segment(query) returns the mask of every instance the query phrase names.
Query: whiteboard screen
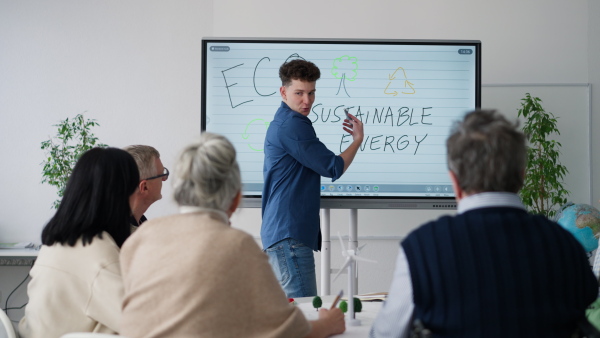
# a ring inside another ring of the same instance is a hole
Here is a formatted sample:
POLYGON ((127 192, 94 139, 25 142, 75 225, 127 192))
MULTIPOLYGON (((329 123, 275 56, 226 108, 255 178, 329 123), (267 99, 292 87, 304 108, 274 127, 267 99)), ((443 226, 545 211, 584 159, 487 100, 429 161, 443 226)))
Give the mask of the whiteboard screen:
POLYGON ((445 151, 445 142, 452 124, 466 113, 480 106, 481 86, 481 41, 409 40, 328 40, 225 39, 204 38, 203 42, 202 77, 202 129, 224 135, 235 145, 242 174, 244 198, 260 198, 263 186, 263 146, 266 130, 281 102, 278 68, 286 61, 300 57, 314 63, 321 69, 321 78, 317 81, 316 98, 308 118, 312 121, 318 137, 333 153, 340 154, 351 142, 353 138, 342 130, 343 110, 349 107, 351 113, 364 123, 365 137, 352 165, 342 177, 334 182, 327 178, 321 179, 321 201, 335 200, 341 203, 335 205, 342 208, 346 203, 386 201, 405 202, 424 200, 452 202, 454 196, 447 171, 445 151))

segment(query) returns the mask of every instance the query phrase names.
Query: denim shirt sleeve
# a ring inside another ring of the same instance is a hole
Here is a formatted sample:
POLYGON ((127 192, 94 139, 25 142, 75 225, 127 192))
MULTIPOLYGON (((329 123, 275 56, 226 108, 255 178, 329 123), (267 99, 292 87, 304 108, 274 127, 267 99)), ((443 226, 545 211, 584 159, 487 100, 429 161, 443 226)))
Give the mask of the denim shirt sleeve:
POLYGON ((299 114, 295 114, 284 122, 279 130, 279 139, 283 148, 293 157, 304 166, 311 169, 323 177, 330 177, 334 181, 340 177, 343 173, 344 163, 342 158, 336 155, 323 144, 317 137, 311 122, 308 118, 299 114))

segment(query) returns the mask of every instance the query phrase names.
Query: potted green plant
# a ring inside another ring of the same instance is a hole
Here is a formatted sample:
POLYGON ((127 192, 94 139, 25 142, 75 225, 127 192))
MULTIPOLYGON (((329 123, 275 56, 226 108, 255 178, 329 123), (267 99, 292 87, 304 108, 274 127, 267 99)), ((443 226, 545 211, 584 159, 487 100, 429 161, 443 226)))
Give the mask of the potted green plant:
POLYGON ((566 203, 569 192, 563 186, 564 177, 569 170, 559 161, 561 143, 555 140, 549 139, 550 136, 556 134, 560 135, 557 125, 557 118, 551 113, 545 111, 541 104, 542 100, 537 97, 533 97, 527 92, 525 98, 521 99, 521 107, 518 111, 518 116, 526 119, 522 130, 527 136, 529 143, 527 158, 527 164, 524 185, 520 193, 523 202, 531 212, 544 215, 551 218, 556 214, 557 208, 566 203))
POLYGON ((53 204, 54 209, 58 207, 63 196, 65 187, 76 162, 84 152, 94 147, 105 147, 108 145, 98 143, 98 139, 91 131, 92 127, 100 125, 96 120, 90 119, 86 120, 82 114, 78 114, 72 119, 68 118, 55 125, 57 128, 56 136, 41 143, 41 149, 45 151, 46 158, 41 164, 43 165, 42 178, 42 183, 47 183, 58 188, 58 198, 53 204))

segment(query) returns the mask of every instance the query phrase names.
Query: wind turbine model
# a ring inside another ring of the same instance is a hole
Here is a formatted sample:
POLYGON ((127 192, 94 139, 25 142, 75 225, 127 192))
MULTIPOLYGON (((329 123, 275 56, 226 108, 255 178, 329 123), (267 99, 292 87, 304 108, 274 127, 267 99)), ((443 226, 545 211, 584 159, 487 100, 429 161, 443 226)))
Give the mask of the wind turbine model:
MULTIPOLYGON (((342 250, 342 254, 346 259, 345 263, 340 269, 333 280, 334 282, 344 269, 344 268, 348 268, 348 317, 347 324, 351 326, 361 326, 361 321, 355 318, 353 290, 354 290, 354 277, 356 266, 356 261, 362 261, 374 263, 378 263, 376 261, 357 256, 360 252, 360 248, 356 249, 357 250, 349 249, 347 250, 344 245, 341 237, 338 231, 338 238, 339 238, 342 250)), ((363 245, 361 248, 365 246, 363 245)))

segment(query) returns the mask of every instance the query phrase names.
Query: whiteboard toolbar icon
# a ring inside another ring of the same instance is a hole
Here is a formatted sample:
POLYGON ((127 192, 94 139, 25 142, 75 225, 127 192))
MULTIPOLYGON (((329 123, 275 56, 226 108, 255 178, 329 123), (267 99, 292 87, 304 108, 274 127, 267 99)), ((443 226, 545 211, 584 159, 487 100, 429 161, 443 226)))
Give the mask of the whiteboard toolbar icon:
POLYGON ((210 51, 217 52, 226 52, 230 51, 230 47, 228 46, 211 46, 210 49, 210 51))

